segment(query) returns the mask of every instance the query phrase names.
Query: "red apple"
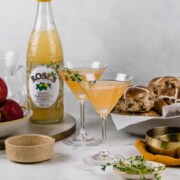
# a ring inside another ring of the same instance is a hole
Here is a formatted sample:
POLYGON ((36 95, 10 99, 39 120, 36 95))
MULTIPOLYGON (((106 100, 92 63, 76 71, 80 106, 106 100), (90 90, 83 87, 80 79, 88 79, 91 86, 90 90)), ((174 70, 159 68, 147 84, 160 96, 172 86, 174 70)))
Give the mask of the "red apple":
POLYGON ((10 121, 22 118, 23 116, 23 111, 19 104, 15 101, 10 99, 7 99, 1 103, 0 106, 1 120, 2 122, 6 121, 10 121))
POLYGON ((4 80, 0 77, 0 102, 4 101, 6 98, 8 93, 8 89, 6 84, 4 80))

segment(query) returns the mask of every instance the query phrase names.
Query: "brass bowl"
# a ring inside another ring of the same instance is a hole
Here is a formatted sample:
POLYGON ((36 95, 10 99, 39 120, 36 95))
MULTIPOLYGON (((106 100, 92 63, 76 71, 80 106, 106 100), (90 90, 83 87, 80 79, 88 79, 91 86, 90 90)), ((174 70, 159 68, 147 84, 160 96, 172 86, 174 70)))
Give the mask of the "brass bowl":
POLYGON ((170 134, 167 134, 159 137, 160 140, 165 141, 176 142, 180 142, 180 133, 174 133, 170 134))
POLYGON ((180 128, 178 127, 168 127, 164 126, 162 127, 157 127, 150 130, 146 132, 146 140, 147 146, 149 151, 155 154, 165 155, 173 157, 178 158, 180 157, 180 128))

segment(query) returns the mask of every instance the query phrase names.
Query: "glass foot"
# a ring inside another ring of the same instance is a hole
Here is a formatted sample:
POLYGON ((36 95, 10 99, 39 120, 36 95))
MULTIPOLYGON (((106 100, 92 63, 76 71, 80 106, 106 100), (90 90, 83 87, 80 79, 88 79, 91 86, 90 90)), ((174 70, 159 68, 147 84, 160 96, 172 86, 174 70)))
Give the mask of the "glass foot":
POLYGON ((97 137, 92 137, 86 134, 85 136, 81 136, 81 135, 73 137, 68 138, 64 140, 65 143, 69 145, 76 146, 87 146, 96 145, 101 143, 101 139, 97 137))
POLYGON ((105 154, 101 151, 100 153, 94 155, 90 155, 84 158, 85 163, 86 163, 90 165, 98 165, 96 166, 105 165, 108 163, 112 163, 111 164, 118 162, 120 162, 118 161, 124 159, 124 157, 120 155, 115 154, 115 155, 108 153, 109 154, 105 154))

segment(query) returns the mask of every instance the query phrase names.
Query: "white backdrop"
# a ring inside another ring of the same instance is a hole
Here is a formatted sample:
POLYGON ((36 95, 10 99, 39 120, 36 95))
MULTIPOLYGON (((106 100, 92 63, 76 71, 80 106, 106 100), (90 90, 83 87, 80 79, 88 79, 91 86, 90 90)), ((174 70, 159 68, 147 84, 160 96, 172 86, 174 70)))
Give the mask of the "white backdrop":
MULTIPOLYGON (((65 60, 100 60, 109 63, 109 71, 119 71, 129 73, 134 76, 134 84, 139 84, 146 85, 150 79, 156 76, 173 75, 180 76, 180 0, 53 0, 52 5, 55 23, 61 38, 63 46, 65 60)), ((34 23, 36 14, 37 4, 36 0, 1 0, 0 9, 0 49, 7 49, 11 48, 18 49, 21 55, 18 63, 25 65, 26 59, 26 51, 27 45, 34 23)), ((70 99, 74 98, 69 89, 65 88, 66 93, 65 101, 66 107, 71 105, 70 99)), ((70 111, 76 111, 77 109, 73 107, 70 111)))

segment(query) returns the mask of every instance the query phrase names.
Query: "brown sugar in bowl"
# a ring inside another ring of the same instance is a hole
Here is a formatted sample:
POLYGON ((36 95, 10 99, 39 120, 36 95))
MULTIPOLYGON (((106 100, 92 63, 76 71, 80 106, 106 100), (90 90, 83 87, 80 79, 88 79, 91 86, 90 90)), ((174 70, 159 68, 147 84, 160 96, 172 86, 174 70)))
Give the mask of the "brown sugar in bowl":
POLYGON ((54 154, 54 147, 55 139, 48 136, 36 134, 29 134, 25 135, 20 135, 9 138, 5 140, 6 155, 8 159, 15 162, 24 163, 35 163, 47 160, 51 158, 54 154))

